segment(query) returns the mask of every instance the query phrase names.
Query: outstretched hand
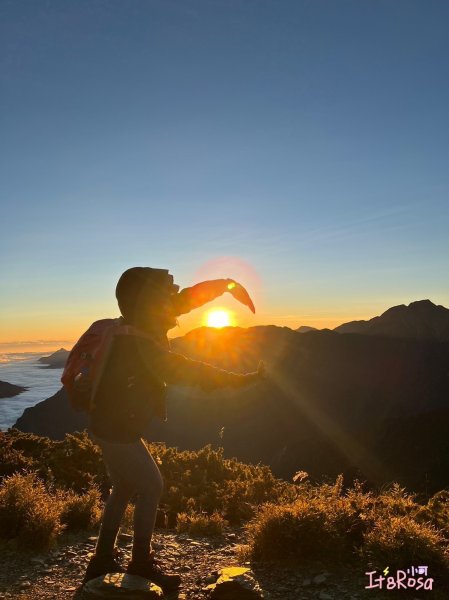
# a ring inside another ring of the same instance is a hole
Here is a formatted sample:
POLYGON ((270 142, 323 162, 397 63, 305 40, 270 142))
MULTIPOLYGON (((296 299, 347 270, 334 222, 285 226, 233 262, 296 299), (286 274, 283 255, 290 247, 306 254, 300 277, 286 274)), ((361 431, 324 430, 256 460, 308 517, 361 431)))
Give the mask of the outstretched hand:
POLYGON ((257 370, 249 373, 241 374, 236 375, 236 379, 229 385, 240 388, 241 387, 245 387, 251 384, 256 384, 260 383, 268 378, 264 362, 259 360, 258 368, 257 370))
POLYGON ((253 303, 248 293, 244 287, 240 284, 232 279, 228 279, 227 289, 236 300, 249 307, 252 312, 255 313, 255 308, 253 303))
POLYGON ((262 380, 266 380, 268 377, 267 371, 266 368, 264 361, 260 360, 262 361, 259 361, 257 373, 258 373, 258 377, 262 380))

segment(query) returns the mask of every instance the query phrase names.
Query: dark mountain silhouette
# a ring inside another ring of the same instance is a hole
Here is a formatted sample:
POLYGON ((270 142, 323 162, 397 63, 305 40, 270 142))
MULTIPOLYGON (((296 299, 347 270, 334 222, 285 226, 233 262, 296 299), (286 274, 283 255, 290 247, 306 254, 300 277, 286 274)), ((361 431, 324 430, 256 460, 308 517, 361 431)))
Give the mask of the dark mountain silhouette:
POLYGON ((47 368, 64 368, 67 358, 69 354, 69 351, 61 347, 60 349, 51 354, 51 355, 39 358, 37 361, 47 366, 47 368))
POLYGON ((0 381, 0 398, 10 398, 16 396, 24 391, 28 388, 22 386, 18 386, 4 381, 0 381))
POLYGON ((343 324, 333 329, 339 333, 358 333, 368 335, 377 335, 401 338, 427 340, 449 341, 449 310, 443 306, 437 305, 428 300, 414 301, 408 305, 401 305, 390 308, 379 316, 368 320, 354 321, 343 324))
POLYGON ((317 328, 309 326, 300 326, 294 331, 297 331, 299 333, 305 333, 309 331, 316 331, 317 329, 317 328))
POLYGON ((63 439, 66 433, 82 430, 87 427, 87 417, 85 413, 73 410, 64 389, 62 387, 57 393, 34 406, 26 408, 13 426, 22 431, 48 437, 52 439, 63 439))
MULTIPOLYGON (((348 477, 358 477, 377 484, 397 480, 416 489, 438 489, 449 471, 449 455, 447 451, 446 412, 449 413, 449 375, 448 360, 449 342, 405 339, 357 334, 346 335, 330 331, 312 331, 300 334, 286 327, 260 326, 251 328, 197 329, 170 342, 173 350, 227 369, 241 372, 255 370, 260 359, 266 362, 269 379, 261 384, 242 390, 221 390, 209 395, 193 388, 172 387, 169 394, 169 420, 165 423, 154 420, 148 431, 148 439, 164 441, 182 448, 198 449, 207 442, 223 446, 227 456, 235 456, 241 460, 269 464, 278 475, 289 477, 301 468, 316 477, 344 472, 348 477), (409 456, 417 457, 412 468, 409 456), (421 455, 418 447, 426 449, 421 455)), ((83 414, 72 412, 62 392, 26 411, 16 424, 19 429, 58 438, 65 433, 84 427, 83 414)))

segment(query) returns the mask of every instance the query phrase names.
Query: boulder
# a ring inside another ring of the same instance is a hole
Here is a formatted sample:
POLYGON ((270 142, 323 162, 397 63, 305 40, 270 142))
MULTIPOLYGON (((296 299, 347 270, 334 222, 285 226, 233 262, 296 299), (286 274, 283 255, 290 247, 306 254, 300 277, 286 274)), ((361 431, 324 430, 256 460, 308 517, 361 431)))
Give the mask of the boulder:
POLYGON ((313 578, 313 583, 317 585, 320 585, 326 582, 327 577, 326 574, 323 573, 318 575, 313 578))
POLYGON ((94 600, 103 599, 112 600, 116 599, 125 600, 156 600, 163 597, 163 592, 160 587, 145 578, 124 573, 109 573, 105 575, 91 580, 84 585, 81 597, 81 600, 94 600))
POLYGON ((206 588, 209 594, 210 600, 254 600, 266 598, 256 579, 254 574, 249 568, 243 567, 228 567, 221 569, 218 573, 218 578, 215 583, 210 584, 206 588))

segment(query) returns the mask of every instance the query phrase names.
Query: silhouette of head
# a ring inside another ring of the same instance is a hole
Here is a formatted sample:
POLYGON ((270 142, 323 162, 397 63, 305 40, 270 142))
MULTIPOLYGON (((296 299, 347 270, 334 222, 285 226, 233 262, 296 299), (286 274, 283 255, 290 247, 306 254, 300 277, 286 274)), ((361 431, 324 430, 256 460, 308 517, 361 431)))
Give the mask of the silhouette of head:
POLYGON ((120 277, 116 287, 116 296, 121 314, 129 322, 138 325, 150 325, 171 328, 177 323, 172 306, 172 297, 179 290, 179 286, 173 283, 173 277, 167 269, 158 269, 147 267, 134 267, 125 271, 120 277))

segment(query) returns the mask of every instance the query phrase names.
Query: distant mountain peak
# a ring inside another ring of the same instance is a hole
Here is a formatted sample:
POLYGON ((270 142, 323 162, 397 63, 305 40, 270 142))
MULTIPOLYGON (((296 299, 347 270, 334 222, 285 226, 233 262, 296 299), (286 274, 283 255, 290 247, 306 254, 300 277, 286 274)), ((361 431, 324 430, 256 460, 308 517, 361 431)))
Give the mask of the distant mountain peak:
POLYGON ((413 309, 417 308, 420 309, 424 308, 424 309, 445 308, 440 305, 438 305, 434 304, 431 300, 427 299, 422 299, 424 300, 415 301, 411 302, 408 306, 408 308, 413 309))
POLYGON ((441 305, 436 305, 429 298, 412 302, 408 305, 403 304, 391 307, 380 315, 368 320, 354 321, 340 325, 333 330, 339 333, 355 333, 413 339, 432 340, 449 340, 449 310, 441 305))
POLYGON ((422 299, 424 300, 419 300, 411 302, 409 305, 409 306, 418 305, 426 305, 437 306, 429 299, 422 299))
POLYGON ((64 367, 66 361, 69 354, 69 351, 63 348, 61 348, 50 355, 39 358, 37 361, 51 368, 60 368, 64 367))

